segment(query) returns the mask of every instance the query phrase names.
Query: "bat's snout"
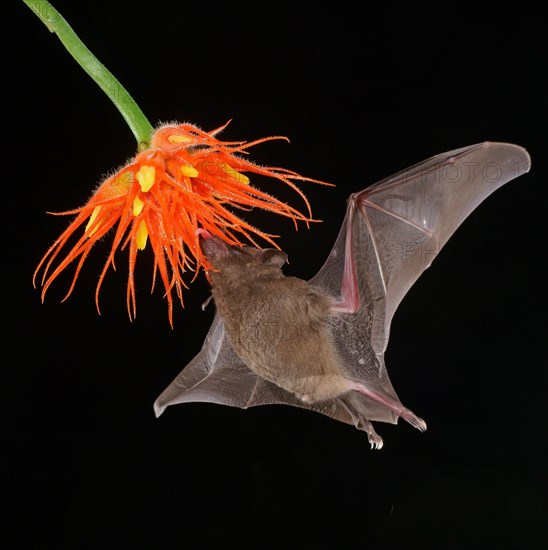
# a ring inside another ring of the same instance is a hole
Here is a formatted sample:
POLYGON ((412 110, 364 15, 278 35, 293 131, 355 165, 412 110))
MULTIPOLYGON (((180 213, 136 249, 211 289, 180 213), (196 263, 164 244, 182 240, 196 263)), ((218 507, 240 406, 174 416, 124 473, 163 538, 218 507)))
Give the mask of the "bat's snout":
POLYGON ((230 253, 230 246, 224 241, 218 237, 212 235, 208 232, 204 230, 199 230, 198 234, 200 237, 200 246, 202 251, 209 261, 213 262, 217 259, 221 259, 227 257, 230 253))

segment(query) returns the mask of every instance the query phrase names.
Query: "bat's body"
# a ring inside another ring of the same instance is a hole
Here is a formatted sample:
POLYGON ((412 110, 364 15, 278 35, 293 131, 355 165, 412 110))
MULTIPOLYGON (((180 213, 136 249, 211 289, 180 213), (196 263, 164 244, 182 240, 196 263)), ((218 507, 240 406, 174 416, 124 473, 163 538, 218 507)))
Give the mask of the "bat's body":
MULTIPOLYGON (((336 342, 338 331, 345 315, 355 315, 343 301, 339 302, 304 280, 283 275, 281 267, 287 260, 285 253, 270 249, 262 251, 252 248, 232 248, 215 236, 202 241, 203 250, 214 269, 210 274, 213 295, 217 309, 224 323, 227 336, 235 352, 255 374, 293 394, 296 398, 308 404, 334 399, 351 391, 357 391, 385 405, 420 429, 426 429, 426 424, 389 395, 350 378, 341 361, 336 342)), ((379 367, 374 351, 370 347, 364 356, 355 358, 358 364, 372 363, 379 367)))
POLYGON ((401 299, 467 215, 496 188, 530 169, 530 160, 525 150, 515 145, 496 143, 483 143, 434 157, 350 197, 345 220, 332 251, 319 273, 309 282, 284 275, 280 269, 287 259, 282 251, 230 247, 219 238, 206 235, 202 242, 202 249, 213 267, 210 276, 217 314, 202 350, 154 403, 158 415, 170 404, 192 401, 211 401, 244 408, 264 404, 283 403, 315 410, 367 431, 372 446, 382 447, 382 439, 375 433, 371 421, 397 422, 399 416, 422 431, 427 425, 400 402, 389 380, 384 361, 391 319, 401 299))
POLYGON ((280 269, 286 260, 285 254, 272 249, 262 251, 252 248, 232 248, 216 236, 202 241, 202 247, 209 261, 215 270, 210 272, 212 291, 217 309, 224 322, 226 332, 230 342, 237 354, 254 373, 292 393, 305 402, 313 402, 333 398, 350 389, 342 375, 330 320, 334 300, 313 287, 305 281, 294 277, 285 277, 280 269))

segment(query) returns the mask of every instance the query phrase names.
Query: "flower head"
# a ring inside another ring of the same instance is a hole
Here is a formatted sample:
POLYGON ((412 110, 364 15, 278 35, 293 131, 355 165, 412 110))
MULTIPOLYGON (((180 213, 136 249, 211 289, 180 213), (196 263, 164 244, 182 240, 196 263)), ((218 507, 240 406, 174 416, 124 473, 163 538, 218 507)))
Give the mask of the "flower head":
POLYGON ((285 138, 274 136, 250 142, 221 142, 216 136, 227 124, 208 133, 190 124, 168 124, 157 129, 152 136, 150 147, 139 153, 113 175, 104 180, 84 207, 59 214, 76 215, 75 219, 54 243, 41 260, 35 272, 34 281, 41 271, 42 299, 55 278, 73 262, 77 262, 72 283, 64 299, 70 297, 81 269, 93 245, 113 228, 114 235, 109 254, 98 281, 95 299, 99 311, 99 292, 109 266, 115 267, 114 255, 117 249, 129 249, 129 268, 127 290, 127 305, 130 318, 136 315, 136 302, 134 276, 138 251, 150 245, 154 254, 153 287, 157 273, 161 278, 168 303, 169 320, 172 325, 173 291, 182 303, 183 275, 190 270, 196 276, 201 268, 208 270, 210 266, 201 251, 197 231, 201 229, 220 237, 232 245, 241 245, 242 237, 256 246, 258 237, 277 247, 273 235, 258 230, 234 213, 234 209, 248 210, 256 207, 307 223, 312 221, 309 202, 293 181, 299 180, 323 183, 282 168, 259 166, 244 158, 248 148, 266 141, 285 138), (293 188, 304 200, 307 210, 305 214, 252 186, 246 173, 253 173, 277 179, 293 188), (75 239, 70 249, 69 241, 75 239))

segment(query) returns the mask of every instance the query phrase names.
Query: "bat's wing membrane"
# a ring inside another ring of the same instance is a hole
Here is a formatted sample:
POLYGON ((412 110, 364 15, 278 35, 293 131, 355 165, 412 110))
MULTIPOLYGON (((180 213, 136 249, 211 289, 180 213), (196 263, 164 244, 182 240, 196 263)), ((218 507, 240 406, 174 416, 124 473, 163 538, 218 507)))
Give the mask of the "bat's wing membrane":
POLYGON ((234 351, 226 336, 223 321, 216 314, 201 350, 161 394, 154 403, 155 416, 160 416, 167 406, 189 402, 205 402, 216 403, 245 409, 254 406, 274 404, 284 404, 313 410, 347 423, 354 424, 359 421, 354 419, 351 413, 342 401, 335 400, 325 403, 307 405, 288 392, 254 374, 239 358, 234 351))
POLYGON ((198 401, 218 403, 236 407, 245 408, 252 399, 261 382, 259 378, 243 364, 233 350, 225 335, 224 325, 220 317, 216 315, 204 342, 202 349, 155 401, 154 406, 157 417, 161 414, 167 406, 181 403, 198 401))
POLYGON ((420 275, 430 264, 457 228, 478 205, 503 184, 528 171, 530 167, 530 158, 526 150, 514 144, 485 142, 438 155, 394 175, 350 197, 345 220, 337 240, 327 261, 310 283, 325 289, 334 296, 356 303, 356 311, 366 305, 370 310, 371 341, 376 354, 382 354, 387 346, 391 320, 401 300, 420 275), (352 278, 356 277, 359 296, 341 298, 341 292, 352 278))

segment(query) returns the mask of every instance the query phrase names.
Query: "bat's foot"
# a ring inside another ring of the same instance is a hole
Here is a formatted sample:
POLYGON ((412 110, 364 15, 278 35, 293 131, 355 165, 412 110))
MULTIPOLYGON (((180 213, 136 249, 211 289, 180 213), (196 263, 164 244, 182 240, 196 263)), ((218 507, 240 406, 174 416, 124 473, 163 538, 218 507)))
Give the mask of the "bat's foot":
POLYGON ((366 432, 368 436, 368 440, 371 446, 371 449, 381 449, 383 446, 383 440, 376 432, 371 422, 361 417, 356 424, 357 428, 366 432))
POLYGON ((411 410, 407 409, 403 409, 403 412, 398 415, 414 427, 422 432, 424 432, 427 428, 426 422, 422 419, 416 416, 411 410))
POLYGON ((375 431, 371 422, 367 421, 364 427, 365 431, 366 431, 368 436, 368 440, 371 446, 371 449, 375 449, 380 450, 383 446, 383 440, 375 431))

